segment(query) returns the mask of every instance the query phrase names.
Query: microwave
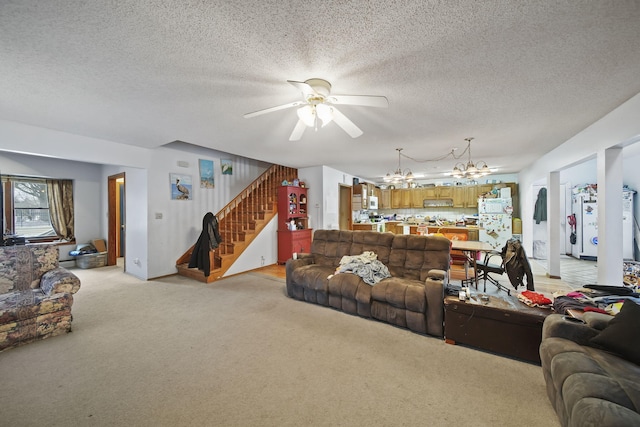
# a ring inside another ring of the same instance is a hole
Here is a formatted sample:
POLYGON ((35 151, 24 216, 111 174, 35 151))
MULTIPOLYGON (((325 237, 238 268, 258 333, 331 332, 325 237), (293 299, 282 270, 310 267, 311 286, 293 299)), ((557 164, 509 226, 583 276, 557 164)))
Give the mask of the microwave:
POLYGON ((368 199, 368 209, 373 210, 377 210, 378 208, 378 197, 374 196, 370 196, 368 199))

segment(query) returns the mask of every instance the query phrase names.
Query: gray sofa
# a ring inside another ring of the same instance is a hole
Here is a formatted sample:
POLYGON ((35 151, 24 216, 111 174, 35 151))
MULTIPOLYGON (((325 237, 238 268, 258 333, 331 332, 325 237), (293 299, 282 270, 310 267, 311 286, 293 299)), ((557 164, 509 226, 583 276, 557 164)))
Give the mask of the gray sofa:
MULTIPOLYGON (((542 342, 540 348, 541 361, 549 398, 563 426, 596 426, 600 427, 613 426, 640 426, 640 367, 637 363, 639 321, 624 318, 622 310, 616 317, 590 312, 585 313, 583 320, 587 323, 581 323, 559 314, 553 314, 547 317, 543 325, 542 342)), ((627 307, 639 313, 640 307, 628 301, 623 308, 630 304, 634 305, 627 307)))
POLYGON ((437 236, 399 235, 371 231, 315 230, 310 254, 298 254, 298 259, 289 259, 286 263, 286 288, 288 297, 334 308, 350 314, 371 318, 424 334, 443 337, 444 289, 444 279, 450 263, 450 242, 446 238, 437 236), (356 274, 334 274, 343 256, 360 255, 366 251, 374 252, 379 260, 387 267, 391 276, 371 286, 356 274))

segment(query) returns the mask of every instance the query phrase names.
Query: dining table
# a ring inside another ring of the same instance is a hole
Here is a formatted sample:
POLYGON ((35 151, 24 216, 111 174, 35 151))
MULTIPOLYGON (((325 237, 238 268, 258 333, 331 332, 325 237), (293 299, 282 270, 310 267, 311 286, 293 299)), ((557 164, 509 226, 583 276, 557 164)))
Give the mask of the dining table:
POLYGON ((467 259, 465 265, 473 264, 473 283, 476 289, 478 289, 478 281, 477 264, 478 254, 482 252, 489 252, 493 250, 493 247, 488 243, 480 241, 458 240, 451 240, 452 244, 451 248, 463 252, 467 259))

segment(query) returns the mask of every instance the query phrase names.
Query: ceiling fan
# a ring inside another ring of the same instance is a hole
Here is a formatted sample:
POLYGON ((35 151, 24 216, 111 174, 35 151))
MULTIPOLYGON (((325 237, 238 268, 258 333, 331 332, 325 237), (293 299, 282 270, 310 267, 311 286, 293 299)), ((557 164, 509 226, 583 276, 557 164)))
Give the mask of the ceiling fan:
POLYGON ((248 118, 288 108, 297 107, 298 121, 289 137, 289 141, 296 141, 300 139, 308 126, 317 129, 319 124, 321 128, 333 121, 354 139, 364 133, 348 118, 335 107, 339 105, 353 105, 384 108, 388 107, 388 99, 383 96, 361 95, 331 95, 331 85, 328 81, 318 78, 312 78, 303 82, 288 80, 286 81, 302 92, 303 100, 289 103, 244 114, 244 118, 248 118))

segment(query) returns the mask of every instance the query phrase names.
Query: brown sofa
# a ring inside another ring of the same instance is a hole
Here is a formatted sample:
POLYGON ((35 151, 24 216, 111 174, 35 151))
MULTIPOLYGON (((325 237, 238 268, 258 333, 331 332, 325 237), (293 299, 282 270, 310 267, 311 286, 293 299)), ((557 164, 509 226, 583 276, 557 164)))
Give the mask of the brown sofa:
POLYGON ((298 254, 298 259, 289 259, 286 264, 286 292, 292 298, 331 307, 351 314, 374 319, 409 329, 415 332, 443 337, 444 279, 450 263, 450 242, 445 237, 436 236, 400 235, 370 231, 315 230, 310 254, 298 254), (356 274, 334 274, 343 256, 359 255, 371 250, 388 269, 391 276, 371 286, 356 274))
POLYGON ((583 323, 559 314, 553 314, 547 317, 543 325, 542 342, 539 350, 542 362, 542 369, 546 384, 548 396, 562 426, 586 426, 613 427, 640 426, 640 347, 637 330, 640 320, 640 307, 627 300, 618 316, 611 316, 590 312, 584 314, 583 323))

